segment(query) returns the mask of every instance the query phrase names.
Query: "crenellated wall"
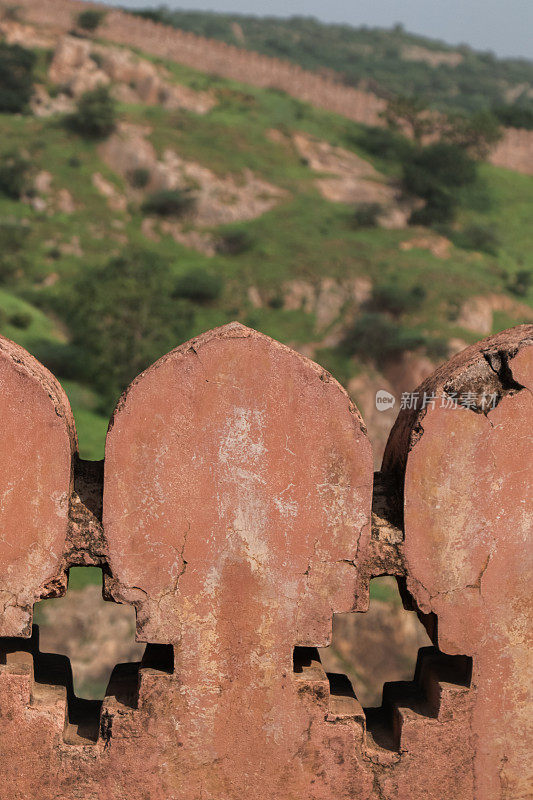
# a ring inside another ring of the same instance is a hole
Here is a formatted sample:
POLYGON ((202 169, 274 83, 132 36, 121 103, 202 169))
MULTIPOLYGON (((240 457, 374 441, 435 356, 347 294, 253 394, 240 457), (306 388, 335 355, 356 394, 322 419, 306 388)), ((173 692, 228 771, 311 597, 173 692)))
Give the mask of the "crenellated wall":
MULTIPOLYGON (((379 126, 385 124, 380 114, 386 107, 385 101, 373 93, 344 85, 339 81, 305 70, 297 65, 249 51, 212 39, 208 39, 114 9, 108 9, 102 25, 98 30, 98 36, 113 42, 136 48, 153 55, 183 64, 198 70, 260 87, 275 88, 317 107, 339 114, 362 124, 379 126)), ((65 33, 75 26, 76 16, 83 10, 93 6, 99 9, 103 6, 72 0, 19 0, 17 6, 26 20, 35 24, 53 27, 65 33)), ((488 159, 495 165, 533 175, 533 131, 508 129, 488 159)), ((0 0, 0 7, 14 5, 7 0, 0 0)))
MULTIPOLYGON (((205 72, 257 86, 278 89, 317 106, 367 124, 380 124, 379 112, 384 109, 386 103, 374 94, 353 88, 303 69, 297 65, 232 46, 220 41, 205 38, 117 10, 109 8, 98 32, 99 37, 143 51, 205 72)), ((92 5, 76 0, 48 0, 44 4, 35 0, 22 0, 20 6, 24 19, 37 25, 52 26, 66 32, 75 26, 76 15, 92 5)), ((8 4, 3 0, 0 5, 8 4)))
POLYGON ((180 346, 138 376, 121 399, 109 426, 104 464, 80 461, 69 403, 56 380, 22 348, 0 339, 0 760, 0 797, 12 800, 249 800, 443 800, 524 800, 531 796, 531 741, 527 702, 531 583, 533 326, 520 326, 468 348, 434 373, 420 388, 422 406, 401 411, 390 438, 381 474, 372 476, 371 448, 361 417, 342 387, 322 368, 268 337, 233 322, 180 346), (102 703, 75 698, 68 658, 39 652, 38 629, 31 626, 33 603, 65 591, 69 566, 92 563, 103 568, 105 598, 136 607, 138 640, 148 643, 142 663, 117 665, 102 703), (414 681, 385 684, 381 708, 363 710, 346 676, 325 674, 316 648, 329 644, 333 613, 368 610, 370 577, 386 574, 398 577, 406 606, 415 608, 435 644, 420 651, 414 681))

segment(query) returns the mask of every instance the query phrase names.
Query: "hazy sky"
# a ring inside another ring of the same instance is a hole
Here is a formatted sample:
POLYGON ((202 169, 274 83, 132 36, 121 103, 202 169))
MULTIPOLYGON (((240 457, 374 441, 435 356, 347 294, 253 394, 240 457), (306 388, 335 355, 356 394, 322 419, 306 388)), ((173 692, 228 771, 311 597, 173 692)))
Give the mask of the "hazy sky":
POLYGON ((168 0, 106 0, 109 4, 141 8, 149 6, 154 7, 164 4, 172 8, 223 11, 275 16, 310 15, 329 22, 345 22, 350 24, 388 27, 400 21, 408 30, 444 40, 453 44, 466 43, 478 49, 491 50, 501 56, 522 56, 533 59, 533 0, 325 0, 269 0, 265 2, 257 0, 168 0))

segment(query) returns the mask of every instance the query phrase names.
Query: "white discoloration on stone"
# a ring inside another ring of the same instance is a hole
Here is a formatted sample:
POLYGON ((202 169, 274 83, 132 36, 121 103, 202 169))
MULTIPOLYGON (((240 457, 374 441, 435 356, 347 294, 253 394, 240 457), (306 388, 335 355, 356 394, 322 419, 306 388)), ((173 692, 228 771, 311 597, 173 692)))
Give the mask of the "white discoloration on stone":
POLYGON ((364 525, 368 523, 368 517, 362 510, 361 495, 355 487, 336 483, 324 483, 317 485, 317 492, 324 502, 324 506, 326 510, 329 528, 334 531, 343 526, 349 525, 360 531, 364 525))
POLYGON ((237 535, 244 546, 243 556, 249 560, 254 571, 266 564, 269 557, 269 547, 263 535, 267 521, 268 510, 261 487, 265 482, 264 474, 266 449, 263 436, 264 414, 261 410, 252 410, 236 406, 228 417, 225 427, 221 434, 218 455, 219 462, 216 468, 217 493, 220 519, 222 523, 228 525, 228 531, 237 535))
POLYGON ((248 465, 257 464, 257 460, 264 456, 266 451, 262 433, 262 428, 264 424, 264 415, 262 411, 236 407, 227 421, 226 429, 222 435, 219 450, 219 458, 221 463, 233 468, 243 468, 248 465))
POLYGON ((273 501, 280 514, 285 518, 294 517, 298 514, 298 502, 290 497, 290 491, 295 485, 291 483, 278 495, 273 497, 273 501))

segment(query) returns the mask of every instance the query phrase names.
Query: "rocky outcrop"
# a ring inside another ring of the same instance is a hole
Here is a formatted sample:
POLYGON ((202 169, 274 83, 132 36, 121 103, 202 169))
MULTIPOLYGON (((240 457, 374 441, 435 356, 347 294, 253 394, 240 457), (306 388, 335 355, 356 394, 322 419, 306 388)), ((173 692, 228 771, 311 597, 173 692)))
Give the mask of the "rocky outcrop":
MULTIPOLYGON (((302 310, 306 313, 315 315, 317 332, 325 332, 334 322, 349 322, 355 311, 370 298, 372 283, 368 276, 356 276, 340 279, 325 277, 315 282, 299 279, 283 282, 280 292, 275 298, 272 291, 260 290, 253 285, 248 292, 248 298, 252 305, 257 308, 267 305, 275 300, 280 301, 285 311, 302 310)), ((320 346, 331 346, 322 342, 320 346)))
POLYGON ((50 214, 57 212, 65 214, 72 214, 79 206, 75 201, 71 193, 66 187, 56 188, 53 184, 53 174, 46 170, 41 170, 35 176, 33 182, 34 194, 27 200, 34 209, 40 211, 50 214))
MULTIPOLYGON (((132 199, 140 200, 145 194, 164 189, 175 189, 192 190, 195 202, 194 209, 189 216, 187 222, 196 226, 210 226, 254 219, 272 208, 286 196, 285 191, 263 180, 247 169, 240 175, 220 176, 200 164, 185 159, 168 147, 159 158, 154 147, 148 139, 150 128, 122 123, 113 135, 100 146, 100 153, 104 161, 128 182, 136 169, 145 169, 148 174, 148 182, 142 191, 129 185, 128 192, 132 199)), ((176 232, 176 239, 183 241, 184 232, 177 222, 169 220, 160 229, 168 233, 176 232)), ((188 238, 189 243, 205 252, 205 237, 188 238)), ((207 250, 212 254, 214 246, 212 240, 207 250)), ((151 232, 157 235, 155 222, 151 232)))
POLYGON ((457 321, 457 325, 475 333, 486 335, 492 332, 493 326, 493 318, 494 312, 501 311, 516 319, 517 322, 528 322, 533 321, 533 310, 527 305, 502 294, 490 294, 470 298, 462 304, 457 321))
POLYGON ((449 257, 452 244, 450 240, 443 236, 431 233, 424 233, 403 241, 399 245, 399 249, 403 251, 409 251, 415 249, 427 250, 437 257, 444 259, 449 257))
POLYGON ((502 139, 491 152, 489 159, 494 165, 526 174, 533 175, 533 131, 524 129, 516 129, 510 128, 505 130, 505 133, 502 139))
POLYGON ((412 44, 402 47, 401 56, 404 60, 421 62, 429 64, 432 67, 437 67, 443 65, 454 67, 458 66, 464 59, 463 53, 455 51, 443 51, 433 50, 417 45, 412 44))
POLYGON ((314 181, 322 196, 329 201, 354 205, 377 204, 382 207, 378 217, 379 224, 386 228, 405 228, 413 208, 413 203, 403 198, 398 188, 392 185, 368 162, 353 152, 314 138, 301 132, 293 134, 292 141, 297 152, 304 162, 314 171, 322 175, 314 181))
POLYGON ((38 117, 49 117, 58 114, 67 114, 72 113, 75 107, 75 103, 74 99, 65 93, 61 92, 55 96, 51 96, 43 85, 35 84, 33 94, 30 103, 31 110, 34 115, 38 117))
POLYGON ((149 105, 159 105, 171 109, 184 109, 199 114, 206 114, 216 103, 214 95, 208 92, 198 92, 172 81, 167 71, 125 49, 97 44, 90 40, 66 35, 59 38, 49 70, 49 77, 52 82, 62 87, 71 95, 75 97, 100 85, 112 84, 115 95, 124 102, 139 102, 149 105))
POLYGON ((109 208, 114 211, 124 212, 127 207, 127 199, 125 195, 121 194, 113 184, 102 176, 101 173, 97 172, 92 175, 92 184, 99 193, 106 198, 109 208))
POLYGON ((224 177, 219 176, 200 164, 186 160, 173 150, 167 149, 157 167, 155 178, 163 188, 193 188, 195 199, 194 221, 199 225, 210 226, 254 219, 271 209, 286 195, 285 191, 263 180, 247 169, 237 176, 228 175, 224 177))
POLYGON ((36 27, 22 23, 17 20, 5 17, 0 20, 0 36, 9 44, 17 44, 29 48, 49 49, 55 45, 56 37, 55 33, 48 28, 43 26, 36 27))

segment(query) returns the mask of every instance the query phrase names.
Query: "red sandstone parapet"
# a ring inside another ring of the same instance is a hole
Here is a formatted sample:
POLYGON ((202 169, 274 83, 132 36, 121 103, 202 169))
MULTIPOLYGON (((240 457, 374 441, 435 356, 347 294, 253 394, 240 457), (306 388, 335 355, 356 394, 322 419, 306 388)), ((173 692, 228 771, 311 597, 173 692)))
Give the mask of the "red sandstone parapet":
MULTIPOLYGON (((113 416, 106 445, 103 521, 108 541, 110 568, 124 593, 136 592, 140 635, 150 641, 177 642, 185 637, 195 639, 185 649, 194 663, 211 662, 215 671, 215 630, 227 601, 235 638, 245 640, 253 634, 243 626, 272 628, 268 659, 279 660, 275 673, 289 668, 293 645, 314 646, 330 643, 332 613, 352 610, 358 597, 364 608, 367 586, 360 588, 353 562, 357 552, 363 561, 369 541, 372 482, 371 450, 358 412, 337 382, 320 367, 283 345, 235 322, 183 345, 153 365, 130 386, 113 416), (230 610, 236 587, 249 586, 248 612, 241 608, 242 621, 230 610), (195 609, 188 623, 177 607, 195 609)), ((241 653, 246 662, 251 653, 241 653)))
POLYGON ((234 323, 178 347, 137 378, 120 401, 109 430, 105 461, 103 527, 100 518, 101 470, 74 457, 76 441, 67 402, 54 379, 20 348, 0 341, 3 415, 10 423, 0 444, 4 467, 4 534, 0 539, 0 588, 7 601, 0 625, 15 636, 0 638, 0 796, 16 800, 123 800, 128 797, 162 800, 361 800, 524 800, 530 796, 526 645, 530 628, 531 434, 533 326, 521 326, 468 349, 439 370, 420 389, 434 399, 425 409, 401 412, 390 439, 369 525, 372 482, 370 448, 359 414, 341 387, 323 369, 269 338, 234 323), (38 632, 24 639, 32 602, 51 590, 64 591, 64 571, 78 562, 98 564, 105 568, 107 597, 136 606, 138 637, 148 643, 142 663, 116 666, 102 705, 75 698, 68 659, 39 652, 38 632), (333 612, 367 608, 369 576, 387 573, 400 577, 406 602, 417 608, 435 644, 421 650, 413 682, 385 684, 381 709, 362 709, 346 676, 325 675, 316 647, 329 641, 333 612), (441 408, 455 392, 471 395, 471 408, 441 408), (484 413, 475 398, 493 393, 495 407, 484 413), (6 505, 10 490, 17 492, 17 507, 6 505))

